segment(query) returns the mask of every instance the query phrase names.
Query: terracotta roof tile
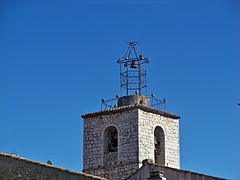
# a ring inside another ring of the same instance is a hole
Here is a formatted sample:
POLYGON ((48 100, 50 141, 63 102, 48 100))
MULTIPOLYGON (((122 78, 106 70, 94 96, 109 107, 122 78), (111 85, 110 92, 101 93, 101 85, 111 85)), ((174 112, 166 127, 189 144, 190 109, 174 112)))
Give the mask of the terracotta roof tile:
POLYGON ((222 180, 229 180, 224 178, 223 178, 209 175, 201 173, 191 171, 182 169, 177 169, 172 167, 164 166, 157 164, 153 162, 146 162, 141 168, 137 170, 133 173, 127 178, 125 179, 128 179, 132 177, 134 177, 134 175, 135 175, 142 169, 146 166, 148 165, 149 166, 155 166, 160 167, 166 169, 170 169, 174 171, 186 173, 186 172, 189 173, 198 175, 212 178, 222 180))
POLYGON ((180 116, 164 111, 159 110, 144 106, 138 105, 128 105, 130 106, 125 106, 117 107, 101 111, 90 113, 85 114, 80 117, 85 118, 94 117, 100 115, 106 115, 117 112, 122 112, 128 110, 136 109, 137 108, 147 112, 149 112, 161 115, 167 117, 169 117, 175 119, 180 119, 180 116))

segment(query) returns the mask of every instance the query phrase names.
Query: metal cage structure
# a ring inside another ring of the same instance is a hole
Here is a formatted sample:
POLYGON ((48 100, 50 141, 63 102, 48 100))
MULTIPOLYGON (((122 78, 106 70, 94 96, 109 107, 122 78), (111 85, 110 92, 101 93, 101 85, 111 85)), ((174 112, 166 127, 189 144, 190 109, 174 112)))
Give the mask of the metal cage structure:
POLYGON ((117 62, 120 66, 120 81, 121 93, 122 95, 124 90, 125 91, 127 96, 132 94, 136 94, 143 95, 147 96, 147 65, 149 62, 148 58, 143 56, 139 49, 137 47, 137 43, 134 41, 130 42, 129 43, 129 47, 123 59, 119 58, 117 62))
POLYGON ((120 66, 120 82, 121 94, 120 96, 116 95, 116 97, 111 99, 102 99, 101 102, 101 110, 103 110, 115 108, 122 105, 119 105, 119 100, 124 96, 134 97, 131 95, 137 94, 141 96, 144 96, 146 100, 145 106, 158 110, 166 110, 166 99, 157 99, 153 93, 149 96, 148 97, 147 84, 147 64, 149 63, 149 59, 148 58, 143 56, 139 49, 137 47, 137 43, 134 41, 130 41, 129 44, 127 51, 125 54, 123 58, 119 58, 117 62, 120 66))

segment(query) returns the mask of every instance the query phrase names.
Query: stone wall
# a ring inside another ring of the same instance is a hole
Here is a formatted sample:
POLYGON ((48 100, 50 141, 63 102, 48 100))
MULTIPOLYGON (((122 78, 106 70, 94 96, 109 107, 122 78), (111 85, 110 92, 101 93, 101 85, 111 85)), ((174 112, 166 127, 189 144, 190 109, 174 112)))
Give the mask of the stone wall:
POLYGON ((165 161, 164 159, 165 165, 178 168, 180 167, 179 132, 179 118, 172 118, 154 113, 156 110, 152 112, 141 110, 141 107, 119 107, 111 110, 84 115, 84 172, 86 172, 112 179, 124 179, 140 168, 142 160, 147 159, 154 159, 154 130, 156 126, 160 126, 164 130, 165 138, 165 161), (110 126, 114 126, 118 132, 118 151, 107 155, 104 154, 104 130, 110 126))
POLYGON ((138 109, 132 109, 132 110, 107 114, 103 115, 93 116, 95 117, 84 118, 84 171, 112 179, 117 179, 118 176, 120 180, 128 176, 139 168, 138 153, 138 109), (117 156, 117 159, 113 158, 114 160, 107 163, 103 160, 106 155, 104 155, 104 133, 105 129, 110 126, 114 126, 118 132, 118 151, 109 156, 117 156))
POLYGON ((124 180, 128 177, 132 175, 131 174, 138 170, 139 164, 137 163, 133 163, 129 164, 122 164, 124 165, 119 164, 115 166, 100 167, 95 169, 92 169, 88 171, 84 171, 87 173, 94 174, 94 175, 107 178, 111 180, 124 180))
POLYGON ((0 153, 0 180, 53 180, 57 179, 58 180, 70 180, 68 179, 75 180, 104 180, 104 178, 97 177, 89 174, 79 172, 75 172, 70 170, 64 169, 54 166, 46 164, 33 161, 13 155, 11 155, 4 153, 0 153))
POLYGON ((169 117, 165 117, 161 115, 149 112, 144 111, 139 109, 139 161, 141 162, 145 159, 153 159, 154 161, 154 129, 158 126, 159 126, 163 129, 165 136, 165 166, 167 166, 175 168, 180 168, 180 155, 179 134, 179 119, 174 119, 169 117))

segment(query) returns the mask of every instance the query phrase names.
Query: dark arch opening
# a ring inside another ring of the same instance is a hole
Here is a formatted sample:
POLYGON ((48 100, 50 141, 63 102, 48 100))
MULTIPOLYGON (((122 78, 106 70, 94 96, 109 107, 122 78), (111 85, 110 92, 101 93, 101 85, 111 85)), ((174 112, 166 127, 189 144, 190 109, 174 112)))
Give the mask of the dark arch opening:
POLYGON ((155 149, 154 150, 154 155, 155 163, 162 165, 165 165, 165 137, 163 129, 159 126, 157 126, 154 131, 154 145, 155 149))
POLYGON ((111 126, 110 126, 106 128, 104 132, 104 154, 107 154, 111 152, 117 152, 118 150, 118 132, 116 128, 117 127, 111 126))

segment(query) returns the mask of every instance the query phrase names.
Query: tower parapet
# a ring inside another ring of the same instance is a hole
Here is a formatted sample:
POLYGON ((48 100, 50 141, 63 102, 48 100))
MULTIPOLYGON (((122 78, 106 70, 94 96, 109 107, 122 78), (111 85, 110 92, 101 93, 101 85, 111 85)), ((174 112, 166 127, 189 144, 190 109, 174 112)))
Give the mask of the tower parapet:
POLYGON ((148 107, 149 103, 148 102, 148 97, 142 95, 134 94, 136 95, 123 96, 119 98, 117 103, 118 107, 132 105, 140 105, 148 107))

